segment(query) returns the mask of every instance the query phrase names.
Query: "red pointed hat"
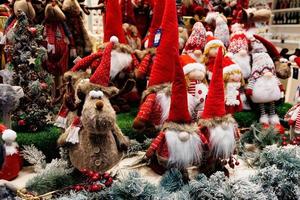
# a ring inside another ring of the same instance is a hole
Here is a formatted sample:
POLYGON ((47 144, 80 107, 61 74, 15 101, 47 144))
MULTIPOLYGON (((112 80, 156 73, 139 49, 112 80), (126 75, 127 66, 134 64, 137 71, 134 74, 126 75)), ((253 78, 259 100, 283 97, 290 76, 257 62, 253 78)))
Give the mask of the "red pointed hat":
POLYGON ((233 62, 230 57, 226 56, 225 56, 223 60, 223 74, 229 73, 233 71, 240 70, 241 72, 241 70, 240 66, 233 62))
POLYGON ((171 101, 170 110, 168 120, 169 122, 184 123, 191 123, 192 120, 190 114, 189 115, 188 104, 187 93, 185 77, 184 76, 183 71, 179 63, 179 59, 177 59, 175 69, 175 76, 172 84, 172 88, 171 101))
POLYGON ((100 51, 98 52, 92 53, 92 54, 81 59, 71 68, 71 71, 74 72, 81 70, 85 70, 92 65, 92 64, 96 59, 101 58, 102 54, 102 51, 100 51))
POLYGON ((177 16, 176 5, 174 0, 166 0, 163 19, 162 18, 161 33, 161 37, 160 44, 157 49, 155 58, 150 75, 148 87, 165 83, 172 82, 177 58, 179 53, 178 40, 179 36, 178 35, 178 27, 177 16))
POLYGON ((222 117, 226 115, 225 106, 224 93, 223 72, 222 66, 223 54, 222 49, 223 48, 219 47, 218 52, 213 70, 212 78, 210 83, 206 101, 205 103, 204 110, 202 115, 202 119, 209 119, 217 117, 222 117))
POLYGON ((155 34, 157 30, 160 26, 161 25, 164 12, 165 4, 165 0, 155 0, 154 4, 153 13, 151 24, 149 29, 148 44, 148 48, 154 47, 153 46, 153 45, 155 34))
POLYGON ((272 58, 280 58, 280 54, 279 52, 274 45, 275 44, 273 44, 269 41, 262 37, 258 35, 254 34, 253 36, 263 44, 272 58))
POLYGON ((137 24, 136 23, 134 15, 133 7, 132 2, 131 0, 121 0, 121 4, 122 18, 122 22, 124 23, 128 23, 133 25, 137 24))
POLYGON ((118 0, 107 0, 106 3, 105 21, 104 26, 104 42, 109 42, 111 37, 114 36, 116 36, 119 40, 120 43, 127 43, 127 42, 124 31, 122 27, 122 17, 121 8, 118 0))
POLYGON ((111 59, 111 52, 113 48, 115 43, 118 43, 118 38, 114 36, 112 36, 110 40, 110 43, 105 47, 102 58, 100 64, 97 68, 95 72, 90 78, 90 82, 92 83, 101 85, 107 87, 109 84, 110 77, 111 59))

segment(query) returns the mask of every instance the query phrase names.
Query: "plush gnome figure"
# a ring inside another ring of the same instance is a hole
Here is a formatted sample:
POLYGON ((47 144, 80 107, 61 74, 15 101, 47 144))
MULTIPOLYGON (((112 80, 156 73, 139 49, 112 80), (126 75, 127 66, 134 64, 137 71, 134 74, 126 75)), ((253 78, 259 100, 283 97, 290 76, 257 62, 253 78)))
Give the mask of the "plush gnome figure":
POLYGON ((238 64, 239 65, 241 69, 243 74, 243 78, 247 80, 249 78, 251 71, 250 60, 249 45, 249 41, 246 35, 246 31, 243 29, 243 25, 238 23, 236 23, 231 26, 231 30, 232 32, 228 49, 228 56, 230 56, 234 62, 238 64))
POLYGON ((176 59, 178 57, 177 53, 179 52, 178 47, 178 25, 176 15, 176 10, 170 9, 174 7, 172 2, 169 1, 165 6, 164 13, 162 21, 161 28, 162 36, 161 34, 160 44, 156 51, 156 57, 153 64, 148 84, 148 88, 144 91, 141 104, 139 108, 139 111, 133 123, 133 127, 138 130, 142 130, 146 128, 155 129, 156 126, 160 127, 167 118, 168 118, 170 106, 170 83, 172 82, 173 78, 174 71, 176 59), (167 6, 171 6, 170 8, 167 6))
POLYGON ((279 118, 275 111, 275 101, 278 101, 282 96, 283 91, 283 87, 276 75, 274 63, 272 60, 263 44, 258 40, 253 37, 251 38, 252 54, 252 58, 253 62, 252 67, 251 74, 248 80, 248 84, 246 90, 246 94, 251 97, 251 100, 255 103, 259 104, 260 112, 261 115, 259 121, 266 129, 270 124, 274 126, 280 133, 284 133, 284 129, 280 123, 279 118), (270 104, 270 111, 268 116, 265 108, 265 104, 270 104))
POLYGON ((295 97, 296 104, 291 108, 289 110, 286 114, 284 118, 288 123, 292 132, 294 136, 300 136, 300 87, 298 86, 295 97))
POLYGON ((222 61, 223 57, 222 48, 219 48, 216 59, 212 77, 209 87, 209 89, 203 113, 201 118, 198 122, 200 129, 204 139, 202 140, 206 146, 208 153, 206 158, 207 162, 204 167, 206 172, 213 171, 221 169, 226 171, 224 167, 221 163, 221 160, 228 159, 232 160, 231 156, 233 155, 236 145, 236 139, 240 136, 234 118, 230 114, 226 114, 223 76, 222 61))
POLYGON ((22 162, 17 143, 15 141, 17 136, 16 132, 10 129, 8 129, 3 125, 0 124, 0 133, 2 133, 2 139, 4 142, 4 153, 5 151, 4 162, 2 166, 1 165, 0 175, 0 179, 8 180, 12 180, 18 176, 19 171, 20 171, 22 166, 22 162))
MULTIPOLYGON (((186 168, 192 165, 199 165, 202 157, 202 143, 197 125, 193 123, 188 109, 188 100, 184 75, 178 62, 175 69, 175 77, 172 85, 171 106, 169 115, 167 121, 165 122, 161 131, 158 135, 152 142, 146 153, 146 157, 149 158, 156 157, 151 160, 152 164, 152 169, 158 173, 162 173, 159 169, 177 168, 183 172, 183 176, 185 180, 188 180, 188 176, 186 168), (156 162, 158 162, 159 167, 155 166, 156 162)), ((167 0, 168 2, 173 0, 167 0)))
POLYGON ((187 41, 184 49, 182 53, 183 54, 187 54, 197 61, 198 62, 200 62, 200 58, 204 49, 206 42, 206 32, 205 28, 201 22, 196 22, 193 26, 192 32, 187 41))
POLYGON ((201 61, 201 62, 205 64, 207 70, 208 80, 211 80, 212 74, 213 69, 214 65, 218 50, 219 47, 222 47, 225 51, 225 48, 223 42, 217 38, 213 36, 211 32, 208 32, 207 34, 205 47, 201 61))
POLYGON ((208 92, 208 86, 206 78, 206 70, 204 65, 200 63, 198 63, 192 58, 188 55, 181 55, 180 58, 181 66, 183 67, 183 71, 184 73, 187 86, 187 92, 193 96, 195 101, 196 107, 193 114, 193 119, 198 119, 200 118, 203 111, 205 102, 206 96, 208 92))
POLYGON ((228 56, 225 56, 223 60, 223 77, 225 85, 225 103, 226 113, 230 113, 233 114, 236 112, 241 112, 243 108, 240 91, 241 87, 244 85, 244 81, 242 71, 238 64, 234 63, 228 56))

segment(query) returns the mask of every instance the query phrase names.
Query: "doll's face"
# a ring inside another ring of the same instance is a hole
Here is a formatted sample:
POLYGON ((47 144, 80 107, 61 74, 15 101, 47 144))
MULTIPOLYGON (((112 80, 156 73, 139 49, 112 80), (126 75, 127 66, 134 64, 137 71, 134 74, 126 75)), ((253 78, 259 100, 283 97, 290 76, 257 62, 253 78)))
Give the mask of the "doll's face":
POLYGON ((241 74, 235 73, 233 75, 232 73, 229 77, 229 82, 240 82, 242 77, 241 74))
POLYGON ((208 53, 209 57, 216 57, 218 52, 218 48, 217 47, 213 47, 212 49, 211 47, 208 53))
POLYGON ((189 79, 192 80, 198 80, 202 81, 205 77, 205 75, 203 71, 198 70, 195 70, 191 71, 188 75, 189 79))

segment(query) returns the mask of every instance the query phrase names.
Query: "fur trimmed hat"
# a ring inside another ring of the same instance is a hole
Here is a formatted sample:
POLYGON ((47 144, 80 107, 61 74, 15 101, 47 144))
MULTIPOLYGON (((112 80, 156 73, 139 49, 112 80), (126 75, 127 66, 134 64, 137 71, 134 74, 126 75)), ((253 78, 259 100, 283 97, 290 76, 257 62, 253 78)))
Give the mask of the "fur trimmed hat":
POLYGON ((176 64, 179 55, 179 48, 178 39, 179 37, 178 32, 178 28, 177 13, 176 8, 175 1, 166 1, 165 5, 164 14, 162 21, 161 29, 161 37, 160 44, 157 49, 155 59, 151 71, 149 79, 148 87, 165 83, 172 82, 173 80, 174 72, 176 64))
POLYGON ((225 48, 223 42, 217 38, 213 36, 211 32, 208 32, 207 35, 206 40, 206 44, 204 48, 204 52, 208 52, 211 47, 216 46, 220 46, 224 48, 225 48))
POLYGON ((3 141, 8 142, 14 142, 16 140, 17 136, 16 132, 12 130, 7 128, 7 127, 1 124, 0 125, 0 133, 2 133, 2 137, 3 141))
POLYGON ((92 83, 101 85, 107 87, 109 84, 110 79, 111 61, 111 53, 115 43, 118 43, 118 39, 116 36, 112 36, 110 39, 110 43, 105 47, 102 58, 100 64, 97 68, 95 72, 90 78, 90 82, 92 83))
POLYGON ((180 56, 180 63, 183 69, 183 71, 185 75, 196 69, 204 72, 205 73, 206 73, 206 69, 204 65, 200 63, 197 63, 191 56, 187 55, 186 56, 185 54, 180 56))
POLYGON ((226 56, 223 59, 223 74, 229 73, 236 70, 240 70, 241 72, 241 69, 238 64, 234 63, 231 59, 230 57, 226 56))
POLYGON ((218 117, 219 118, 223 117, 226 115, 225 106, 224 89, 223 72, 222 66, 223 58, 223 51, 221 47, 219 47, 213 70, 212 78, 210 83, 206 101, 205 103, 204 110, 202 115, 202 119, 206 120, 218 117))
POLYGON ((127 44, 127 42, 124 31, 122 27, 122 17, 121 8, 118 0, 109 0, 104 2, 106 2, 106 8, 104 22, 105 20, 104 27, 104 42, 109 42, 111 37, 114 36, 116 36, 119 40, 120 43, 124 43, 127 44))
POLYGON ((188 52, 189 51, 200 50, 202 51, 204 49, 206 41, 206 30, 202 23, 200 22, 196 22, 193 27, 193 28, 192 32, 187 41, 185 46, 184 51, 188 52))

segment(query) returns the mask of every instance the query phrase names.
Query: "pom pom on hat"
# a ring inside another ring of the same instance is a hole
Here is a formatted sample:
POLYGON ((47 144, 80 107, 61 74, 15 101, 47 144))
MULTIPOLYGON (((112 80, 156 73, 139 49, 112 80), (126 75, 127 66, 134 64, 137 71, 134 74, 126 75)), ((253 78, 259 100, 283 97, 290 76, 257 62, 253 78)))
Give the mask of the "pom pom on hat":
POLYGON ((114 43, 115 44, 119 43, 119 41, 118 37, 114 36, 111 36, 110 38, 110 42, 114 43))
POLYGON ((289 61, 294 62, 294 61, 297 56, 293 55, 289 57, 289 61))
POLYGON ((16 132, 10 129, 7 129, 3 131, 2 134, 2 139, 6 142, 14 142, 16 140, 17 136, 16 132))

